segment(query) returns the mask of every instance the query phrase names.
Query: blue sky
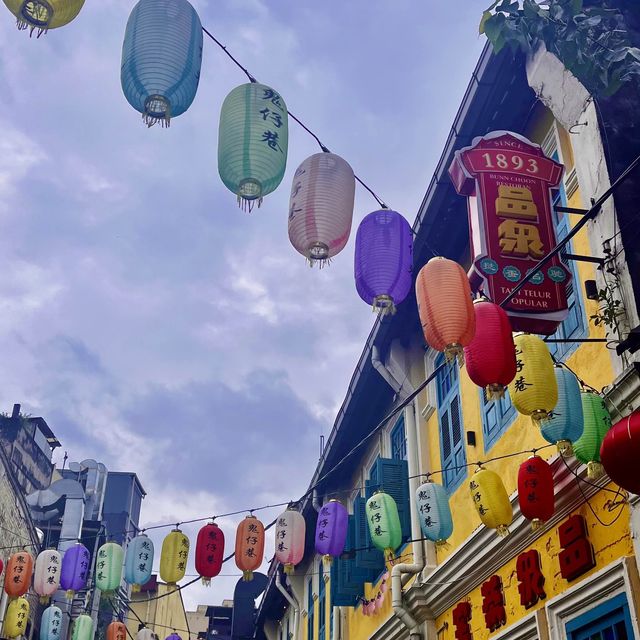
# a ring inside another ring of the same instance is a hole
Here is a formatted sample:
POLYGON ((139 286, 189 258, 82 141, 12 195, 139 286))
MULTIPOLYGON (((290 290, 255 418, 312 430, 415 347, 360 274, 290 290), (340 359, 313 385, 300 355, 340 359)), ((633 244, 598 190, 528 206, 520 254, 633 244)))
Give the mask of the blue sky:
MULTIPOLYGON (((121 45, 132 0, 89 1, 73 24, 36 39, 16 30, 12 15, 0 6, 0 354, 0 410, 21 401, 24 411, 45 417, 73 461, 92 456, 114 470, 135 470, 148 492, 141 515, 144 524, 181 520, 294 499, 304 492, 318 456, 320 435, 328 433, 373 320, 372 312, 356 295, 352 272, 354 236, 328 269, 310 269, 288 242, 286 221, 291 176, 302 159, 318 151, 314 141, 291 121, 288 169, 281 187, 251 214, 242 213, 218 177, 216 164, 219 109, 225 95, 246 78, 210 40, 206 39, 199 92, 190 111, 172 121, 170 129, 147 128, 121 95, 119 76, 121 45)), ((363 0, 337 1, 197 0, 201 20, 259 79, 281 93, 292 111, 318 133, 329 149, 345 158, 388 204, 413 221, 483 43, 476 28, 485 3, 363 0)), ((219 578, 209 590, 196 585, 183 592, 187 605, 215 603, 232 594, 235 577, 219 578)), ((377 205, 365 191, 357 188, 353 227, 377 205)), ((232 546, 237 518, 219 522, 232 546)), ((278 514, 268 510, 265 521, 278 514)))

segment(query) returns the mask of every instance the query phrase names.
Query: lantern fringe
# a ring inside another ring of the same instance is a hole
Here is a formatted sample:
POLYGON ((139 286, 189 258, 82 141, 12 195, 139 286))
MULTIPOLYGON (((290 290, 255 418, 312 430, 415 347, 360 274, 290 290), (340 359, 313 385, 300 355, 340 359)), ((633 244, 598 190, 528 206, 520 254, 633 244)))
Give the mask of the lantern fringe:
POLYGON ((322 558, 323 562, 323 566, 325 571, 329 571, 332 565, 332 563, 333 559, 331 555, 327 554, 324 554, 322 558))
POLYGON ((210 587, 211 585, 211 578, 202 576, 201 579, 202 585, 206 587, 210 587))
POLYGON ((535 409, 531 415, 532 422, 538 427, 542 426, 540 425, 541 421, 547 419, 549 416, 548 412, 542 409, 535 409))
POLYGON ((331 265, 332 260, 331 258, 321 259, 313 259, 307 256, 306 261, 310 268, 317 264, 319 269, 326 267, 331 265))
POLYGON ((136 583, 135 583, 131 585, 131 592, 134 593, 139 593, 141 590, 141 585, 136 583))
POLYGON ((375 297, 372 303, 372 312, 377 313, 381 317, 396 315, 397 309, 392 299, 389 295, 383 294, 375 297))
POLYGON ((503 524, 496 526, 496 530, 499 536, 504 538, 510 535, 510 533, 509 529, 507 525, 501 525, 503 524))
POLYGON ((538 531, 544 526, 544 522, 540 519, 538 518, 534 518, 531 522, 531 527, 532 531, 538 531))
POLYGON ((393 564, 395 560, 395 554, 393 549, 389 548, 388 548, 384 550, 384 555, 385 561, 390 563, 393 564))
POLYGON ((447 549, 451 546, 450 545, 446 539, 441 539, 434 542, 437 549, 447 549))
POLYGON ((149 129, 156 124, 160 123, 162 128, 170 128, 170 114, 168 113, 164 116, 160 117, 152 115, 146 112, 142 114, 142 119, 149 129))
POLYGON ((604 474, 604 468, 602 464, 598 462, 594 461, 590 461, 587 465, 587 477, 593 480, 601 478, 604 474))
POLYGON ((253 571, 247 570, 245 571, 243 571, 243 581, 248 582, 253 580, 253 571))
POLYGON ((48 27, 44 26, 39 27, 30 23, 23 18, 19 16, 16 21, 17 26, 18 30, 25 30, 30 29, 30 37, 32 37, 34 30, 38 29, 37 30, 37 38, 40 38, 40 36, 48 32, 48 27))
POLYGON ((294 573, 295 567, 294 565, 290 563, 286 563, 284 566, 284 573, 287 575, 291 575, 294 573))
POLYGON ((49 603, 50 597, 48 596, 40 596, 39 600, 40 604, 45 605, 49 603))
POLYGON ((496 401, 504 397, 505 391, 505 387, 501 384, 496 383, 490 384, 485 388, 485 395, 488 400, 496 401))
POLYGON ((75 594, 74 590, 67 590, 66 593, 66 599, 70 601, 73 600, 74 594, 75 594))
POLYGON ((264 198, 253 199, 249 200, 237 194, 237 199, 238 207, 242 210, 247 213, 251 213, 254 207, 257 203, 257 207, 260 208, 264 198))
POLYGON ((572 456, 574 452, 572 444, 569 440, 560 440, 555 444, 557 444, 557 448, 560 455, 564 457, 572 456))
POLYGON ((451 362, 457 359, 459 366, 463 367, 464 363, 464 354, 463 347, 459 344, 453 343, 446 346, 444 352, 445 357, 447 362, 451 362))

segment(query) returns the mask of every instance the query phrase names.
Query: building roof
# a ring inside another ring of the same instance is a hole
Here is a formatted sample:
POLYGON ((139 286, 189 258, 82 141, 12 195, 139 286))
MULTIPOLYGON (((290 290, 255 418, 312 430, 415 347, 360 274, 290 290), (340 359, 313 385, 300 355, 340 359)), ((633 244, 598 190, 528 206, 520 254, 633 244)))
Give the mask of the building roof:
POLYGON ((28 421, 32 423, 42 432, 51 448, 54 449, 62 445, 61 444, 51 429, 46 421, 41 417, 29 417, 28 421))
POLYGON ((115 471, 108 471, 108 476, 126 476, 133 477, 135 483, 138 487, 141 492, 143 499, 147 494, 142 485, 139 478, 135 472, 115 471))

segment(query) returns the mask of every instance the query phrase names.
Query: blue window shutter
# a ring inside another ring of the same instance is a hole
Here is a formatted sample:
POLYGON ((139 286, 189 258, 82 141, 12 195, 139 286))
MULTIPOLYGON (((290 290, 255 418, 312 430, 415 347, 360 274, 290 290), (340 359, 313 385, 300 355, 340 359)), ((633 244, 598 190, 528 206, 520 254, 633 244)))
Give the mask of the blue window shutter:
MULTIPOLYGON (((334 558, 331 567, 331 598, 332 606, 355 606, 357 603, 357 598, 364 593, 365 574, 361 569, 357 569, 355 565, 355 558, 346 559, 338 558, 334 558)), ((352 551, 355 547, 354 543, 355 539, 355 517, 350 514, 345 547, 345 551, 352 551)))
POLYGON ((377 474, 383 491, 393 497, 397 505, 402 529, 403 540, 411 538, 411 521, 409 495, 408 464, 406 460, 399 460, 382 458, 377 459, 377 474))
POLYGON ((354 546, 357 550, 355 559, 356 567, 367 571, 367 582, 372 582, 383 569, 385 565, 383 554, 378 549, 374 548, 370 536, 366 513, 366 499, 358 495, 354 501, 355 535, 355 542, 354 546))
POLYGON ((380 489, 380 479, 378 473, 378 461, 380 460, 380 456, 378 456, 371 467, 370 472, 369 479, 365 481, 365 498, 368 500, 374 493, 380 489))

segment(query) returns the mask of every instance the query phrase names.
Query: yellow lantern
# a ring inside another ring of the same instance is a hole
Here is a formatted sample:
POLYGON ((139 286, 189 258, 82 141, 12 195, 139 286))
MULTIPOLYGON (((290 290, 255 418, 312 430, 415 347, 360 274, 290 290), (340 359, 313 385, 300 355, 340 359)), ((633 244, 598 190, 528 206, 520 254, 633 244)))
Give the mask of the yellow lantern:
POLYGON ((524 333, 515 335, 514 339, 516 354, 516 376, 508 386, 511 399, 517 411, 521 414, 531 416, 535 423, 547 418, 556 406, 558 399, 558 388, 554 370, 553 360, 545 342, 539 336, 524 333))
POLYGON ((27 623, 29 616, 29 603, 25 597, 18 597, 10 602, 8 606, 4 623, 4 635, 9 638, 16 638, 24 634, 26 630, 27 623))
POLYGON ((82 8, 85 0, 4 0, 4 3, 12 13, 16 16, 18 28, 21 30, 30 29, 31 34, 36 29, 38 33, 38 37, 49 30, 66 25, 76 17, 82 8))
POLYGON ((471 478, 469 485, 472 501, 481 520, 486 527, 496 529, 498 534, 503 537, 509 534, 508 527, 511 523, 513 514, 510 500, 500 476, 493 471, 480 467, 471 478))
POLYGON ((189 539, 181 530, 175 529, 164 538, 162 546, 160 562, 160 578, 169 585, 174 585, 184 577, 186 570, 189 547, 189 539))

